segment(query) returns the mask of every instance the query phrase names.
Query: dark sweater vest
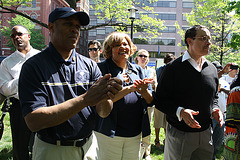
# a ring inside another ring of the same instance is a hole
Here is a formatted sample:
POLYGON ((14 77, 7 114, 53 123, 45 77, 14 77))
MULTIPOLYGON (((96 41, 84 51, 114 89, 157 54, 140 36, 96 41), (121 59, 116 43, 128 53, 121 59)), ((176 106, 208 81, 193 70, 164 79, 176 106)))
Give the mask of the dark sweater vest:
POLYGON ((217 99, 218 77, 216 68, 208 61, 203 64, 201 73, 199 72, 187 61, 182 62, 182 57, 180 57, 167 65, 159 81, 156 93, 157 100, 156 104, 156 108, 163 112, 167 114, 167 120, 169 124, 182 131, 189 132, 199 132, 208 129, 211 123, 211 113, 213 104, 217 105, 217 99), (201 129, 194 129, 189 127, 183 120, 179 121, 176 115, 176 110, 180 106, 186 109, 191 109, 195 111, 199 111, 198 115, 194 116, 195 120, 198 121, 201 126, 201 129))

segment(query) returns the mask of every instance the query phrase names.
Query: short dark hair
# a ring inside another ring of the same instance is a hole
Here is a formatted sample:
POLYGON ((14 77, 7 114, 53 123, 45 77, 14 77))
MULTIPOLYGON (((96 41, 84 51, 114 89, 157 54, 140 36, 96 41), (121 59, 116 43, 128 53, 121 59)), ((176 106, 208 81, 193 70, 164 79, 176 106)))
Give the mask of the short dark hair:
POLYGON ((167 56, 164 57, 164 63, 166 64, 173 60, 177 58, 175 55, 169 53, 165 55, 167 56))
POLYGON ((88 44, 88 48, 90 45, 96 44, 99 50, 101 49, 101 43, 99 41, 95 40, 91 40, 88 44))
POLYGON ((30 33, 28 28, 22 25, 14 25, 11 30, 15 27, 21 27, 25 29, 28 33, 30 33))
POLYGON ((197 29, 198 30, 202 28, 208 28, 206 26, 200 25, 195 25, 191 27, 186 30, 185 37, 185 43, 187 46, 188 49, 189 45, 187 42, 187 38, 192 38, 193 40, 197 33, 197 29))

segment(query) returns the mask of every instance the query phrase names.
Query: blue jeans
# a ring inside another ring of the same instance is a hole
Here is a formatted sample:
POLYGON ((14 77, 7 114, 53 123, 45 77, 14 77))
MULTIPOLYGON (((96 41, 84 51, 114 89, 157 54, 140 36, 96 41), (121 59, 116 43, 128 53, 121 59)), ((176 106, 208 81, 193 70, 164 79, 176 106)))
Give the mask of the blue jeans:
POLYGON ((214 149, 213 160, 215 160, 215 157, 224 141, 224 131, 225 125, 224 125, 221 127, 220 128, 219 122, 214 119, 212 120, 213 126, 213 133, 212 137, 213 139, 213 143, 214 149))

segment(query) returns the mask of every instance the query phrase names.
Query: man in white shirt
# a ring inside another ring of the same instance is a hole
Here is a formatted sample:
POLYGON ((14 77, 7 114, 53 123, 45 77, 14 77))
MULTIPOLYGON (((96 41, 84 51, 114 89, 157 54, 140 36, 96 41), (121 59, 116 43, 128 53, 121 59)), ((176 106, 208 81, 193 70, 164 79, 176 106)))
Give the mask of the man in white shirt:
POLYGON ((9 56, 3 60, 0 66, 0 93, 9 98, 12 104, 9 112, 10 116, 11 129, 12 133, 13 155, 13 160, 25 160, 29 159, 29 151, 28 149, 31 132, 28 128, 23 118, 19 101, 18 92, 18 81, 22 65, 27 59, 41 51, 32 48, 30 44, 30 39, 31 37, 28 30, 25 26, 19 25, 15 25, 11 31, 11 38, 13 43, 17 50, 9 56))

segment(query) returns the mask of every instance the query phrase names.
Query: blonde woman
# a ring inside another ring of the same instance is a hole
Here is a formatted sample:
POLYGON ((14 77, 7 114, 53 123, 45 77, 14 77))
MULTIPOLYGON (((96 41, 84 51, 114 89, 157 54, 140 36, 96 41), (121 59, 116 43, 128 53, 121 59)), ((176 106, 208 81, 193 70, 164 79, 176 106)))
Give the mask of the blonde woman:
MULTIPOLYGON (((137 53, 135 59, 135 63, 139 65, 144 69, 145 73, 148 78, 153 78, 153 80, 151 84, 153 90, 155 90, 156 86, 157 86, 157 82, 156 73, 155 69, 151 68, 148 66, 147 65, 149 62, 149 53, 148 51, 144 49, 140 49, 137 53)), ((151 146, 151 141, 150 136, 149 136, 142 138, 142 148, 141 150, 143 155, 145 152, 145 160, 151 160, 150 154, 151 146)), ((153 107, 148 107, 148 114, 150 122, 151 123, 153 115, 154 109, 153 107)))

